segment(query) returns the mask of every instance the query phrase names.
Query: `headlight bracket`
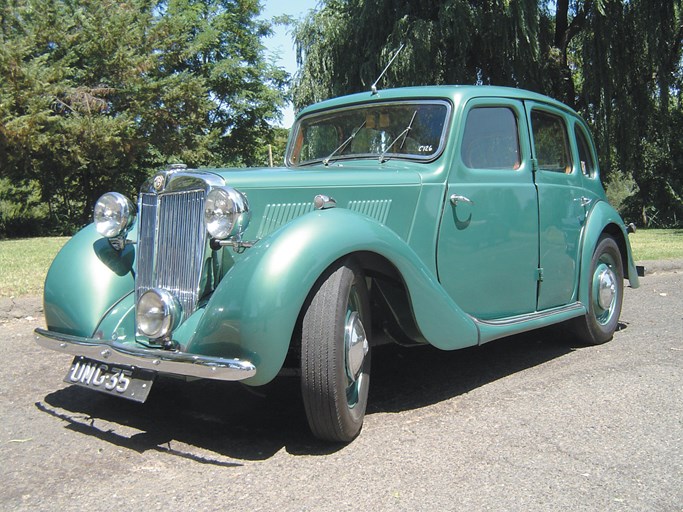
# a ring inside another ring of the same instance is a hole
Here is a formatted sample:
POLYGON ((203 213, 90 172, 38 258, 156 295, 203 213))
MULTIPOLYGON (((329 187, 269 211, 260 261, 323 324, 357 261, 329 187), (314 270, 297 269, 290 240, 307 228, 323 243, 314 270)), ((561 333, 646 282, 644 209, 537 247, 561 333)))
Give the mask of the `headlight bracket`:
POLYGON ((213 237, 210 241, 210 245, 211 249, 215 251, 225 247, 232 247, 233 251, 237 253, 241 253, 245 250, 254 246, 259 240, 249 241, 245 241, 241 240, 241 237, 234 237, 227 240, 220 240, 213 237))
POLYGON ((124 235, 119 235, 115 237, 107 238, 110 244, 116 251, 120 252, 128 245, 135 245, 137 241, 129 239, 124 235))

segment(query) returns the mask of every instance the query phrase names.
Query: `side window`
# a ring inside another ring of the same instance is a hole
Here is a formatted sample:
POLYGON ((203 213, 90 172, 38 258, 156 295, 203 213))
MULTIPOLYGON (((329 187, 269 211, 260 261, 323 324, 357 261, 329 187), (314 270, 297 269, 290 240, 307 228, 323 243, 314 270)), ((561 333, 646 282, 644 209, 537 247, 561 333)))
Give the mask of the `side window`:
POLYGON ((517 119, 513 110, 506 107, 476 107, 469 111, 465 126, 461 150, 461 155, 463 162, 467 167, 475 169, 518 169, 521 162, 517 119))
POLYGON ((554 115, 543 111, 533 110, 531 114, 531 120, 534 142, 535 156, 537 160, 539 169, 549 171, 567 173, 571 173, 572 169, 566 126, 563 120, 560 116, 554 115))
POLYGON ((581 170, 585 176, 593 176, 594 174, 595 166, 587 137, 584 131, 577 125, 575 125, 575 133, 581 170))

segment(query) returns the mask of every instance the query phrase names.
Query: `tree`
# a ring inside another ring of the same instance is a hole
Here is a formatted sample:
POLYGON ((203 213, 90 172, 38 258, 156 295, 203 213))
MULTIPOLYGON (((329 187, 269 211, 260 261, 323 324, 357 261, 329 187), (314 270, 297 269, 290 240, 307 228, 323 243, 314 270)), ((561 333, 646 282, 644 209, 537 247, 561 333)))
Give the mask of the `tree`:
POLYGON ((506 85, 526 88, 555 97, 578 110, 592 126, 599 151, 605 181, 635 181, 637 193, 624 202, 624 214, 647 225, 680 225, 683 214, 683 159, 679 138, 683 84, 682 54, 683 28, 681 0, 664 0, 655 3, 645 0, 426 0, 418 3, 409 0, 322 0, 320 9, 298 24, 294 32, 300 69, 293 88, 295 107, 336 95, 367 90, 401 43, 406 45, 383 79, 383 86, 397 86, 452 83, 506 85))
POLYGON ((294 86, 295 107, 299 108, 305 104, 338 94, 368 90, 392 54, 402 45, 406 45, 382 81, 387 86, 456 83, 493 83, 538 88, 542 79, 540 56, 541 28, 537 0, 485 0, 474 2, 467 0, 427 0, 420 2, 405 0, 329 0, 322 2, 322 7, 296 26, 294 33, 300 71, 294 86))
POLYGON ((634 179, 638 192, 626 201, 624 213, 640 225, 653 226, 681 225, 683 217, 683 178, 683 159, 679 131, 681 127, 683 78, 682 60, 683 20, 680 0, 671 0, 654 3, 643 0, 633 1, 602 1, 602 10, 595 9, 586 22, 587 29, 576 38, 575 52, 582 69, 582 80, 577 102, 582 112, 592 123, 597 137, 606 174, 634 179))
MULTIPOLYGON (((61 231, 72 230, 88 221, 91 206, 100 194, 113 188, 132 195, 148 174, 160 166, 181 161, 191 166, 255 164, 259 149, 276 137, 268 122, 279 119, 279 109, 286 103, 287 73, 265 60, 261 38, 269 33, 269 24, 255 19, 260 10, 257 0, 103 0, 97 3, 83 0, 19 0, 0 3, 0 179, 0 201, 13 216, 31 216, 31 212, 8 207, 37 190, 46 204, 51 223, 58 222, 61 231)), ((46 215, 40 207, 32 213, 38 217, 46 215)))

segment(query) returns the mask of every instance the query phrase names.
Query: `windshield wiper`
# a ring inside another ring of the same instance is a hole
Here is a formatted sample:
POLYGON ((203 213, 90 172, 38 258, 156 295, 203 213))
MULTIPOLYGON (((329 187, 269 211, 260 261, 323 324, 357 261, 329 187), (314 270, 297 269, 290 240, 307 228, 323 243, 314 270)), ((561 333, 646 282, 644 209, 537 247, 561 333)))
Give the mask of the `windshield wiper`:
POLYGON ((389 160, 385 157, 386 154, 401 137, 404 137, 398 149, 402 149, 408 134, 412 128, 413 123, 417 113, 416 109, 408 125, 391 143, 381 154, 379 157, 379 162, 383 163, 389 160))
POLYGON ((327 167, 331 158, 338 152, 343 150, 355 137, 359 132, 366 124, 367 120, 364 120, 362 124, 338 147, 326 158, 321 161, 327 167))

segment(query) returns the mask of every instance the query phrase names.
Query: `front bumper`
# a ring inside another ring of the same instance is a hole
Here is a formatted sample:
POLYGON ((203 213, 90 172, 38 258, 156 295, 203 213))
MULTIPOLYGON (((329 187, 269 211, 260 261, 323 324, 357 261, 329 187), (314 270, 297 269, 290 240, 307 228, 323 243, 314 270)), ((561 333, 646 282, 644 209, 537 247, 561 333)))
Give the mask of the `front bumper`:
POLYGON ((251 363, 245 360, 205 356, 181 352, 146 348, 110 341, 104 341, 58 333, 38 328, 35 331, 36 341, 40 346, 75 356, 84 356, 94 360, 151 370, 157 372, 192 377, 229 381, 243 380, 256 375, 256 367, 251 363))

